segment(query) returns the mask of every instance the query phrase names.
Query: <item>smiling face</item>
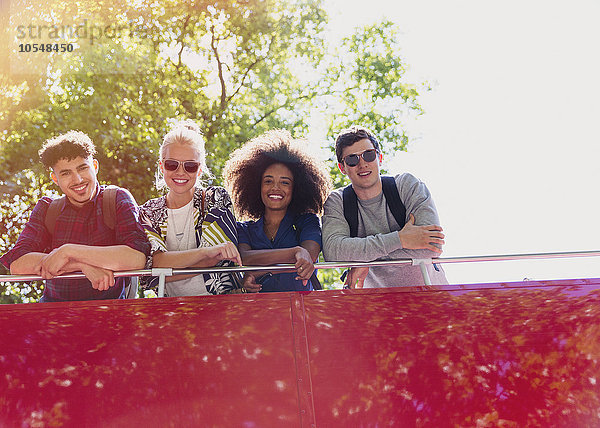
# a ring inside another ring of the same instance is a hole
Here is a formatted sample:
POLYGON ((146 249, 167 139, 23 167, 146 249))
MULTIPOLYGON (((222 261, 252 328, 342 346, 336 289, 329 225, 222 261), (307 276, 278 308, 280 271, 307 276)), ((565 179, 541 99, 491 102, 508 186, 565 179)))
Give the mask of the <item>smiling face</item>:
POLYGON ((51 178, 59 187, 73 205, 80 207, 91 200, 95 195, 97 184, 97 180, 96 176, 98 169, 98 164, 97 160, 90 157, 87 158, 79 157, 69 160, 65 159, 61 159, 52 167, 51 178))
POLYGON ((187 172, 184 167, 183 162, 189 161, 196 162, 200 162, 200 156, 198 152, 193 146, 186 144, 173 143, 168 145, 163 149, 162 158, 160 164, 160 168, 169 191, 169 195, 178 199, 184 199, 191 198, 195 189, 197 178, 202 172, 200 167, 196 172, 192 173, 187 172), (180 161, 177 169, 173 171, 167 170, 164 165, 165 160, 171 160, 180 161))
POLYGON ((361 199, 369 199, 378 195, 382 190, 380 175, 379 171, 382 160, 382 156, 379 152, 373 162, 366 162, 362 156, 363 152, 374 149, 373 143, 367 138, 355 142, 350 146, 345 147, 342 152, 342 162, 338 164, 341 172, 348 176, 357 195, 361 199), (347 166, 344 161, 345 157, 352 154, 359 154, 359 164, 355 166, 347 166))
POLYGON ((265 211, 274 210, 286 210, 291 202, 293 193, 293 187, 294 179, 291 170, 283 164, 279 163, 275 163, 266 168, 263 174, 261 184, 261 197, 265 207, 265 211))

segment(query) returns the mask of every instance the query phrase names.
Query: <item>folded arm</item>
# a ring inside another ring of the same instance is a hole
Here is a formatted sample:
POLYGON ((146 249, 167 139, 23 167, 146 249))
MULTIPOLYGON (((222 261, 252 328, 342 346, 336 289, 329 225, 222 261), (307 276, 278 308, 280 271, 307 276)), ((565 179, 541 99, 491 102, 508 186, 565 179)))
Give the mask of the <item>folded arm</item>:
POLYGON ((75 272, 82 272, 88 279, 91 283, 93 288, 101 291, 107 290, 115 284, 114 276, 111 270, 72 260, 68 260, 60 269, 53 274, 42 269, 44 259, 50 254, 36 252, 32 252, 22 256, 11 264, 10 269, 11 274, 20 275, 26 274, 39 275, 46 279, 50 279, 61 274, 75 272))
POLYGON ((41 275, 41 260, 48 254, 37 252, 31 252, 24 255, 13 261, 10 265, 10 273, 14 275, 41 275))
MULTIPOLYGON (((199 267, 199 268, 216 266, 221 260, 229 260, 240 265, 242 264, 241 258, 236 246, 232 242, 228 241, 211 247, 202 247, 188 250, 178 251, 156 251, 152 257, 152 263, 153 267, 169 267, 176 268, 199 267)), ((188 275, 177 275, 166 278, 167 282, 188 278, 195 276, 193 273, 188 275)))
POLYGON ((77 244, 64 244, 43 257, 40 261, 42 277, 52 277, 64 272, 69 263, 80 263, 105 269, 112 271, 119 271, 141 269, 145 266, 145 254, 126 245, 97 246, 93 246, 77 244))

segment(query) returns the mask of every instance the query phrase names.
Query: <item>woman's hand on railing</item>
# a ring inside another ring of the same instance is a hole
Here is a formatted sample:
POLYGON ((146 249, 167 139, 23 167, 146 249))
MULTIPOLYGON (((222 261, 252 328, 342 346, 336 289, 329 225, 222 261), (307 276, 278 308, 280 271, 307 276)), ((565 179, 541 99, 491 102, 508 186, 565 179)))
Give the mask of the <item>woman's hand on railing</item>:
POLYGON ((315 269, 314 264, 311 257, 309 252, 305 248, 296 246, 297 250, 295 254, 296 261, 295 266, 297 274, 295 280, 301 280, 306 287, 308 281, 312 275, 315 269))
POLYGON ((250 293, 257 293, 261 290, 262 286, 261 284, 256 282, 256 275, 253 273, 246 273, 244 276, 242 285, 245 290, 250 293))
POLYGON ((214 265, 223 260, 229 260, 242 266, 242 262, 241 257, 237 248, 232 242, 225 242, 223 243, 209 247, 202 247, 198 250, 204 251, 207 258, 214 260, 214 265))

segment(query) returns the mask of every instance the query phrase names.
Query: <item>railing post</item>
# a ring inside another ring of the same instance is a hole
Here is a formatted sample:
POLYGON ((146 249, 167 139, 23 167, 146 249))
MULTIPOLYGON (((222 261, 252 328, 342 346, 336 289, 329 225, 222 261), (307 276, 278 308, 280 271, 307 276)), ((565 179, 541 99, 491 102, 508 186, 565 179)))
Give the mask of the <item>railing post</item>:
POLYGON ((137 293, 139 286, 139 277, 137 276, 133 276, 131 277, 130 278, 130 283, 125 296, 126 299, 133 299, 137 298, 137 293))
POLYGON ((427 265, 432 264, 432 259, 413 259, 412 262, 413 266, 418 265, 420 268, 422 276, 423 276, 424 284, 429 286, 432 285, 430 277, 427 270, 427 265))
POLYGON ((158 297, 164 297, 165 288, 166 276, 171 276, 174 274, 172 273, 173 269, 171 268, 152 268, 152 276, 158 276, 159 278, 158 291, 158 297))

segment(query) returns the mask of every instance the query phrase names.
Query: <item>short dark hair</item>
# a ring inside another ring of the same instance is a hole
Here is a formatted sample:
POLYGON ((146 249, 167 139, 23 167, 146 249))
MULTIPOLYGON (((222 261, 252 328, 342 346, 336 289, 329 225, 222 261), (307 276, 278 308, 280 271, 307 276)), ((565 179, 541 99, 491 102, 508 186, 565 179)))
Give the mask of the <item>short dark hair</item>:
POLYGON ((336 139, 335 146, 336 155, 338 162, 342 163, 342 153, 344 148, 350 146, 359 141, 365 139, 369 139, 376 150, 380 151, 380 144, 372 132, 366 128, 361 126, 354 125, 341 131, 336 139))
POLYGON ((38 153, 42 162, 46 167, 51 168, 61 159, 71 160, 78 157, 87 158, 96 154, 95 146, 89 136, 82 132, 71 130, 66 133, 47 140, 38 153))
POLYGON ((265 207, 261 197, 262 176, 267 168, 273 164, 280 163, 289 168, 293 174, 294 184, 292 198, 288 210, 297 214, 312 213, 321 214, 324 203, 332 188, 331 178, 323 163, 305 151, 306 140, 293 138, 287 130, 271 130, 249 141, 232 153, 223 170, 223 179, 233 200, 237 215, 257 219, 264 215, 265 207))

